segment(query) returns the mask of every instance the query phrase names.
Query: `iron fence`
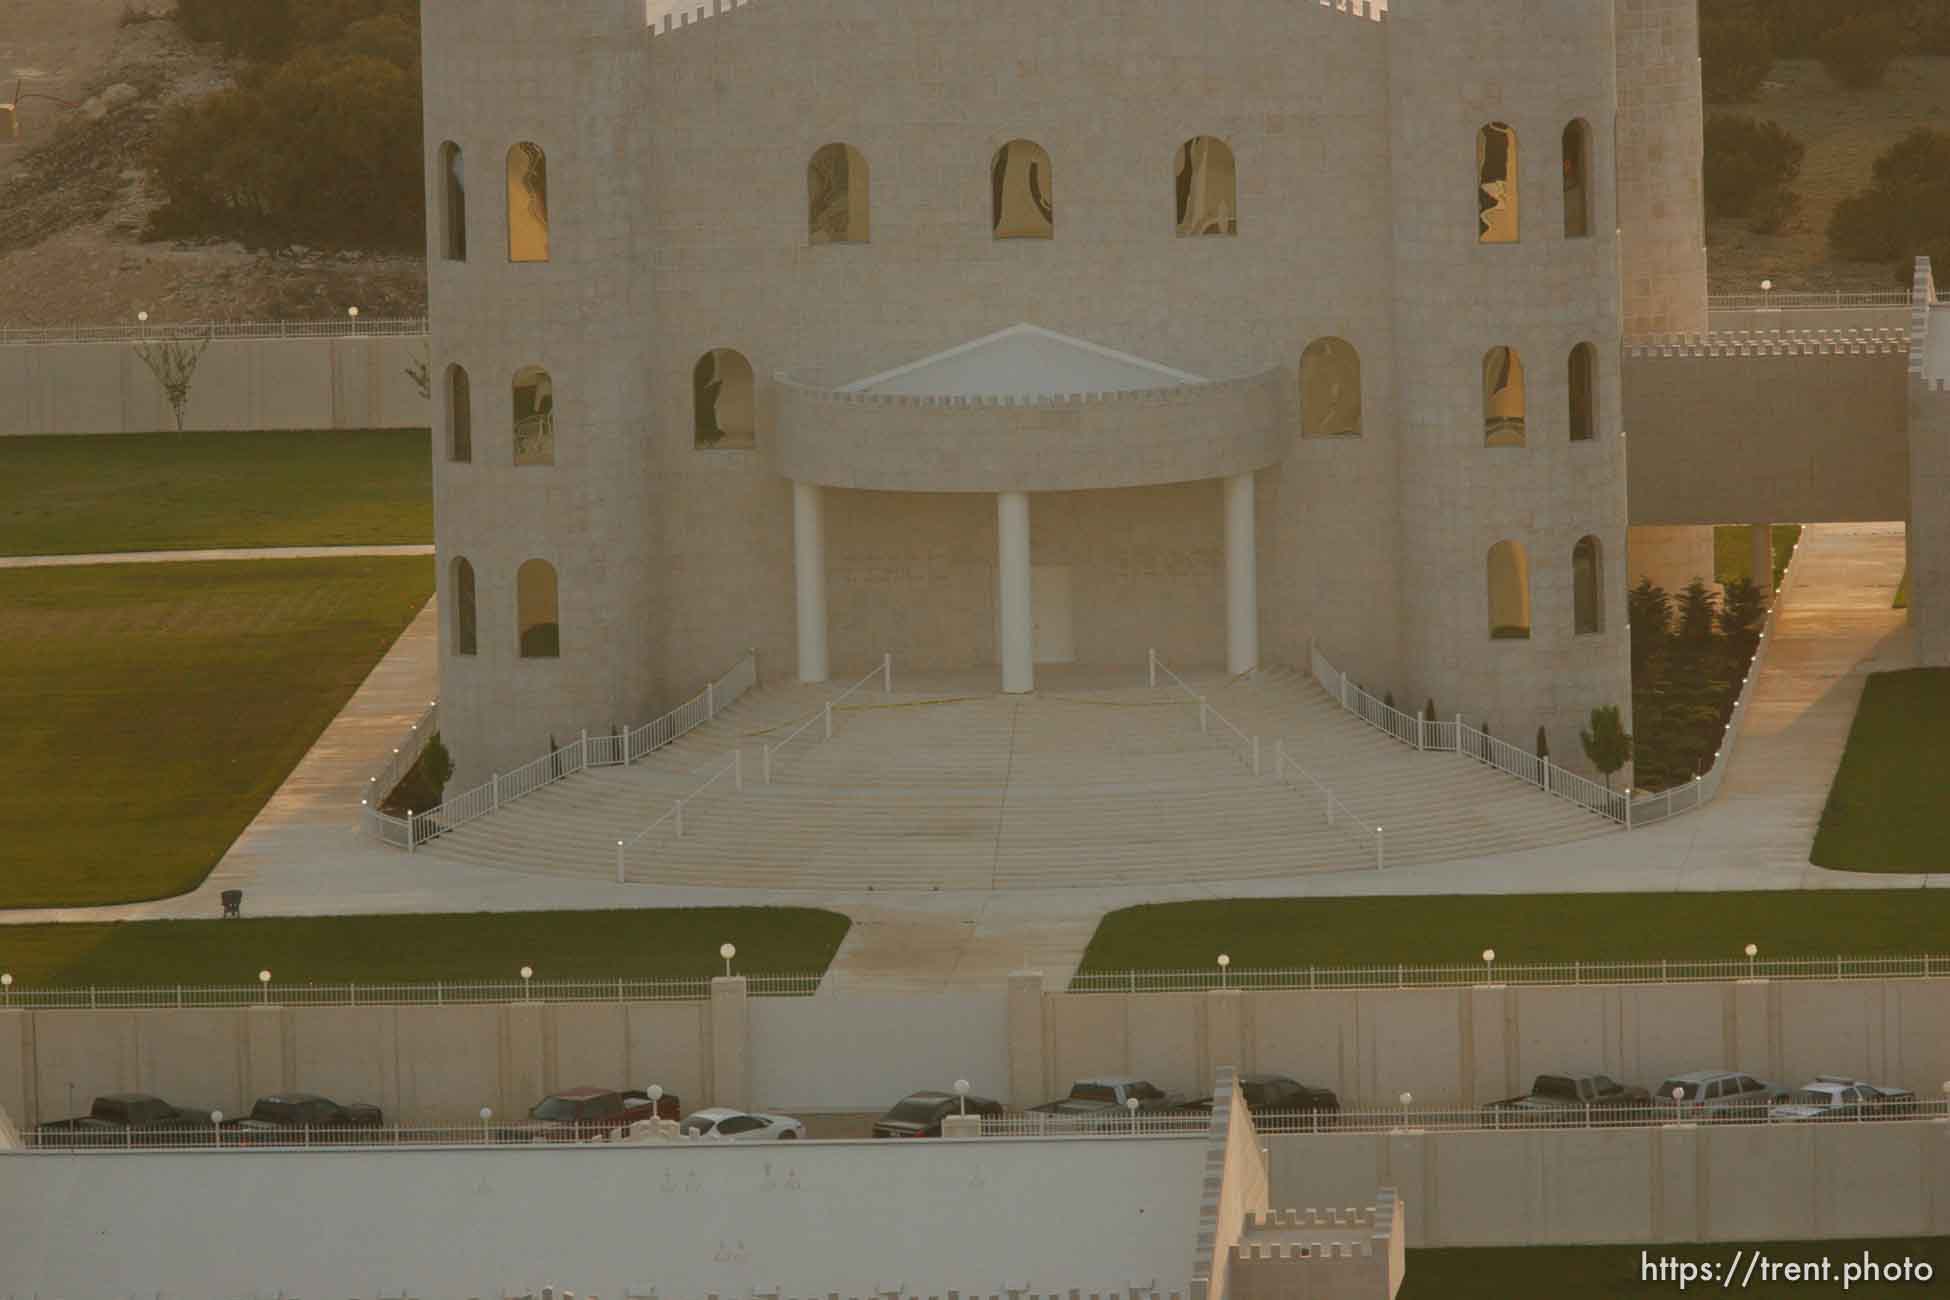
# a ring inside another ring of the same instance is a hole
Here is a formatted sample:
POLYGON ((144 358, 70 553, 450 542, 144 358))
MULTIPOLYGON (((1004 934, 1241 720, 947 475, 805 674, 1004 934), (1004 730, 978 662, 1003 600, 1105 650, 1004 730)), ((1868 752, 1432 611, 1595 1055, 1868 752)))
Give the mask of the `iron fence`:
MULTIPOLYGON (((674 1001, 705 1001, 710 995, 710 979, 531 979, 523 980, 283 984, 268 982, 247 985, 114 987, 22 988, 17 982, 0 989, 0 1010, 98 1010, 218 1008, 264 1006, 289 1007, 674 1001)), ((823 976, 817 973, 770 973, 745 976, 750 996, 801 997, 818 994, 823 976)))
POLYGON ((428 335, 430 327, 426 318, 347 318, 306 321, 214 322, 143 322, 112 325, 0 326, 0 345, 20 344, 103 343, 206 339, 304 339, 350 337, 388 337, 428 335))

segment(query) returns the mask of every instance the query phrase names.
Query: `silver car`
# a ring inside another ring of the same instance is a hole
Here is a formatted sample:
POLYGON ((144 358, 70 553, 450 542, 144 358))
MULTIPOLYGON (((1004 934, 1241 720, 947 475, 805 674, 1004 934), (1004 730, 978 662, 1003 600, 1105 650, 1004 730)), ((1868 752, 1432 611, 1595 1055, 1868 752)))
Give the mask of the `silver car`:
POLYGON ((680 1131, 686 1138, 716 1141, 746 1142, 802 1139, 806 1133, 804 1123, 794 1117, 745 1112, 728 1108, 708 1108, 692 1112, 682 1120, 680 1131))
POLYGON ((1915 1114, 1916 1095, 1909 1090, 1882 1087, 1842 1076, 1818 1076, 1815 1080, 1795 1092, 1787 1103, 1772 1107, 1768 1114, 1771 1120, 1797 1122, 1824 1120, 1855 1120, 1903 1118, 1915 1114))
POLYGON ((1789 1100, 1789 1090, 1738 1071, 1726 1070, 1693 1071, 1667 1078, 1652 1093, 1653 1105, 1672 1110, 1679 1119, 1737 1120, 1758 1121, 1766 1118, 1771 1107, 1789 1100))

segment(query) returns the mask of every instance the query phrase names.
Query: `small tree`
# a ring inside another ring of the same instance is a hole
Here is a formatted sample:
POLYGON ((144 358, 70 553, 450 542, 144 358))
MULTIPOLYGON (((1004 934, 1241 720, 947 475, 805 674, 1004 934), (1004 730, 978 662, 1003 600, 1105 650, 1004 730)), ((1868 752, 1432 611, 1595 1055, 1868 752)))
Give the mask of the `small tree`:
POLYGON ((1628 595, 1628 615, 1630 631, 1632 665, 1635 673, 1642 673, 1665 644, 1671 629, 1672 608, 1669 594, 1646 577, 1628 595))
POLYGON ((178 433, 184 430, 186 409, 194 376, 203 354, 211 342, 212 333, 207 331, 199 336, 166 338, 158 340, 144 340, 134 345, 135 352, 156 379, 170 405, 178 433))
POLYGON ((1540 759, 1548 759, 1550 752, 1546 729, 1540 725, 1537 730, 1535 752, 1540 759))
POLYGON ((1871 186, 1843 200, 1834 210, 1826 235, 1831 254, 1848 260, 1888 262, 1902 270, 1902 283, 1909 284, 1914 254, 1950 246, 1950 133, 1925 128, 1914 130, 1875 160, 1871 186))
POLYGON ((1799 174, 1805 155, 1805 144, 1775 122, 1741 114, 1719 113, 1707 118, 1704 131, 1704 177, 1707 212, 1712 217, 1746 217, 1769 196, 1780 191, 1799 174))
POLYGON ((1634 738, 1623 729, 1620 709, 1616 706, 1604 706, 1593 710, 1590 716, 1590 728, 1580 733, 1584 753, 1595 769, 1604 776, 1607 789, 1611 788, 1609 779, 1631 759, 1634 738))
POLYGON ((1753 582, 1743 578, 1735 580, 1725 585, 1724 599, 1718 613, 1719 633, 1737 648, 1749 650, 1758 636, 1759 626, 1765 615, 1765 602, 1761 589, 1753 582))
POLYGON ((1678 636, 1681 641, 1691 646, 1701 646, 1710 643, 1715 626, 1718 599, 1715 593, 1705 585, 1702 579, 1696 577, 1679 596, 1677 604, 1678 636))
POLYGON ((1434 723, 1438 720, 1436 710, 1432 697, 1426 701, 1423 713, 1423 720, 1428 723, 1434 723))
POLYGON ((1387 691, 1384 697, 1384 704, 1390 709, 1394 709, 1396 706, 1394 697, 1391 691, 1387 691))

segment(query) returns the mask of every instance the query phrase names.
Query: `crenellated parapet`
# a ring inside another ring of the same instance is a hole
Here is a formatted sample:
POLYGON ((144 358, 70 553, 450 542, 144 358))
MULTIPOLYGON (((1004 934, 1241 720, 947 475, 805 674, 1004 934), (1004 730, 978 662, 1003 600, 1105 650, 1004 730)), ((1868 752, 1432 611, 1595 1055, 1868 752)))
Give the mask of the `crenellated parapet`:
POLYGON ((1653 336, 1626 340, 1623 350, 1627 358, 1852 355, 1908 355, 1911 350, 1910 332, 1899 329, 1859 329, 1728 331, 1653 336))
POLYGON ((1228 1300, 1388 1300, 1400 1282, 1405 1241, 1404 1206, 1392 1188, 1381 1188, 1373 1205, 1343 1209, 1267 1210, 1251 1214, 1242 1239, 1233 1247, 1228 1268, 1228 1300))
MULTIPOLYGON (((645 0, 645 22, 652 36, 663 36, 749 6, 753 0, 679 0, 673 5, 670 0, 645 0)), ((1381 22, 1388 14, 1390 0, 1317 0, 1322 8, 1375 22, 1381 22)), ((771 4, 790 3, 790 0, 768 0, 771 4)))

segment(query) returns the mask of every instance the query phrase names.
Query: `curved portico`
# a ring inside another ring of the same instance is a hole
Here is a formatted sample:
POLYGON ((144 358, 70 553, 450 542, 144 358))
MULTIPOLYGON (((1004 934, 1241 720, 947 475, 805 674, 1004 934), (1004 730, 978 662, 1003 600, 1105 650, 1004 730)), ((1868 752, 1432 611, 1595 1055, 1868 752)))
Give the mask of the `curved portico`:
POLYGON ((801 679, 823 681, 827 668, 824 490, 994 494, 997 503, 998 641, 1005 693, 1033 690, 1035 649, 1030 494, 1160 486, 1218 480, 1223 483, 1228 668, 1234 675, 1258 667, 1258 632, 1253 475, 1283 458, 1290 429, 1282 370, 1217 382, 1036 327, 1019 325, 889 372, 834 389, 777 377, 772 442, 773 469, 795 484, 795 558, 801 679))

